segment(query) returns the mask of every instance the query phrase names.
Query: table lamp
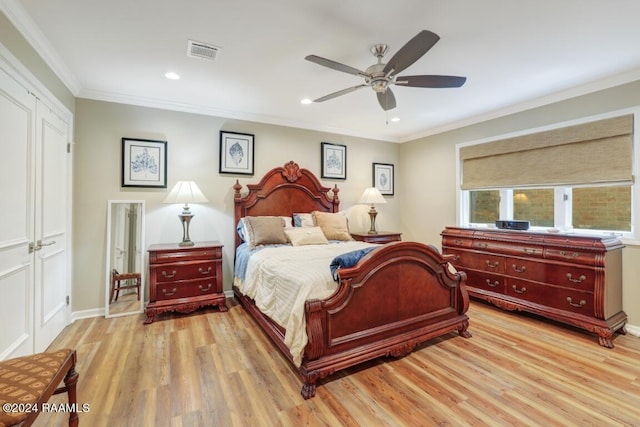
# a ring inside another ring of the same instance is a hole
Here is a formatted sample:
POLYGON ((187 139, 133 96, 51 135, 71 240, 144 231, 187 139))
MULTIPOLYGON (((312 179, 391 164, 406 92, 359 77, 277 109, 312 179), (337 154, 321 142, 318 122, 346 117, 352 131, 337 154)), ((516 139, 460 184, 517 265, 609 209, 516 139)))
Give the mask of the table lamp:
POLYGON ((375 204, 386 204, 387 202, 379 191, 376 187, 371 187, 366 189, 361 197, 358 202, 358 204, 370 204, 371 206, 369 212, 371 227, 368 234, 377 234, 375 223, 377 212, 375 208, 375 204))
POLYGON ((208 201, 194 181, 178 181, 163 202, 164 203, 184 203, 183 210, 179 217, 183 227, 183 237, 182 242, 179 243, 179 246, 193 246, 194 242, 191 241, 189 235, 189 225, 192 218, 194 216, 190 211, 189 203, 206 203, 208 201))

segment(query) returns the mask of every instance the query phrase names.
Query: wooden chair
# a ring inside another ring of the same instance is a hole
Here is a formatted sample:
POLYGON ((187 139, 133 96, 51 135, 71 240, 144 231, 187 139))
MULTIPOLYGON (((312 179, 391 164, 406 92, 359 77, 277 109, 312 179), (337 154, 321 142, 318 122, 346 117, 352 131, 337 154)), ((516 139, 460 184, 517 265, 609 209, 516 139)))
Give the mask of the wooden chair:
POLYGON ((110 302, 117 301, 119 295, 119 291, 122 289, 136 288, 137 294, 137 299, 140 300, 141 273, 125 273, 121 274, 115 269, 113 268, 111 278, 111 285, 110 302), (133 285, 128 281, 134 280, 133 285))
POLYGON ((31 426, 40 413, 46 413, 47 402, 52 395, 67 392, 68 396, 68 405, 64 405, 64 410, 69 412, 69 426, 74 427, 78 426, 76 386, 79 374, 75 371, 76 359, 76 352, 70 348, 57 351, 42 353, 6 360, 0 362, 0 403, 3 407, 0 411, 0 426, 31 426), (63 381, 65 386, 59 387, 63 381))

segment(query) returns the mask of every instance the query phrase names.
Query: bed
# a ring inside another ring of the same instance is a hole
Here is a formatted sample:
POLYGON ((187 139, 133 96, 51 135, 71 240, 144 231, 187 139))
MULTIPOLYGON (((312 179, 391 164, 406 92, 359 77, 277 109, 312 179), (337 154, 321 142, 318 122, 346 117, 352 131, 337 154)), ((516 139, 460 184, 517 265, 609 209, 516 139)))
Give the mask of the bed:
MULTIPOLYGON (((244 283, 251 280, 235 272, 233 290, 235 296, 280 351, 299 372, 303 380, 301 395, 306 399, 315 396, 318 381, 337 371, 382 356, 400 357, 409 353, 417 346, 433 338, 456 332, 462 337, 469 338, 467 312, 469 301, 465 286, 466 275, 462 272, 455 272, 444 257, 435 247, 416 242, 396 242, 360 250, 358 246, 350 246, 345 242, 336 242, 350 247, 348 255, 358 253, 362 255, 353 266, 347 263, 333 271, 336 280, 335 287, 320 298, 311 298, 302 302, 301 310, 305 343, 299 354, 293 354, 289 346, 287 330, 281 321, 276 321, 261 311, 254 292, 243 291, 244 283)), ((323 186, 313 173, 291 161, 282 166, 272 169, 256 184, 248 184, 246 192, 237 180, 233 187, 235 225, 251 219, 265 217, 291 217, 298 213, 339 213, 339 190, 337 185, 331 188, 323 186)), ((239 263, 238 254, 244 243, 241 233, 236 233, 236 269, 239 263)), ((262 260, 272 260, 271 246, 262 250, 262 260)), ((252 271, 255 259, 247 269, 252 271)))

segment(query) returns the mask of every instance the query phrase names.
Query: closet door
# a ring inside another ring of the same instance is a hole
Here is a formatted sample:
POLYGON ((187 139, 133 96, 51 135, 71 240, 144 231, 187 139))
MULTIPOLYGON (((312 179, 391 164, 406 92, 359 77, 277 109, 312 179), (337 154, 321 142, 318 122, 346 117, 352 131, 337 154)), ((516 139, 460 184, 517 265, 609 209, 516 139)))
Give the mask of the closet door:
POLYGON ((70 293, 70 252, 68 246, 70 217, 69 184, 70 156, 67 152, 69 125, 44 104, 38 100, 36 111, 36 137, 35 148, 36 156, 35 179, 35 233, 36 247, 34 264, 35 286, 35 352, 42 352, 69 322, 69 312, 67 298, 70 293))
POLYGON ((0 200, 0 316, 2 327, 0 335, 0 359, 33 353, 34 337, 33 331, 34 269, 34 256, 29 251, 29 243, 34 241, 35 205, 35 188, 33 178, 35 167, 35 98, 31 95, 0 68, 0 185, 2 190, 0 200))

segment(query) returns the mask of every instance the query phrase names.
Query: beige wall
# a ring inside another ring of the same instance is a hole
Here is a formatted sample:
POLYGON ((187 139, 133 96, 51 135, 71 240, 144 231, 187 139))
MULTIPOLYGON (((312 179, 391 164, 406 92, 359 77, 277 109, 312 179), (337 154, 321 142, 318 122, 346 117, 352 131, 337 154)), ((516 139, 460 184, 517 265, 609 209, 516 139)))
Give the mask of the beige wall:
MULTIPOLYGON (((456 225, 457 207, 455 151, 456 144, 492 137, 628 108, 640 106, 640 80, 625 85, 537 108, 403 144, 400 147, 399 165, 396 184, 401 188, 405 196, 400 199, 400 208, 402 213, 401 228, 407 238, 434 244, 440 247, 441 238, 439 234, 446 225, 456 225)), ((628 316, 630 325, 640 326, 640 247, 630 242, 623 252, 623 307, 628 316)), ((640 215, 640 207, 636 202, 635 215, 640 215)))
MULTIPOLYGON (((348 210, 351 230, 369 230, 367 206, 355 205, 365 188, 372 185, 372 162, 398 163, 398 144, 278 126, 105 102, 78 99, 76 103, 74 161, 74 282, 73 299, 75 312, 104 307, 104 284, 107 199, 141 199, 146 201, 146 244, 181 241, 182 231, 178 218, 179 206, 162 204, 171 186, 178 180, 195 180, 211 203, 191 207, 195 215, 189 232, 193 240, 220 240, 224 245, 224 289, 230 289, 232 279, 234 235, 232 186, 238 177, 241 184, 256 183, 267 170, 292 160, 320 176, 320 142, 329 142, 347 145, 347 180, 321 180, 324 185, 331 187, 337 184, 340 189, 341 209, 348 210), (121 137, 168 140, 168 189, 134 189, 121 187, 121 137), (219 130, 255 134, 255 173, 253 177, 218 174, 219 130)), ((378 207, 377 228, 396 230, 400 227, 399 200, 403 191, 396 187, 396 196, 387 197, 388 204, 378 207)))

